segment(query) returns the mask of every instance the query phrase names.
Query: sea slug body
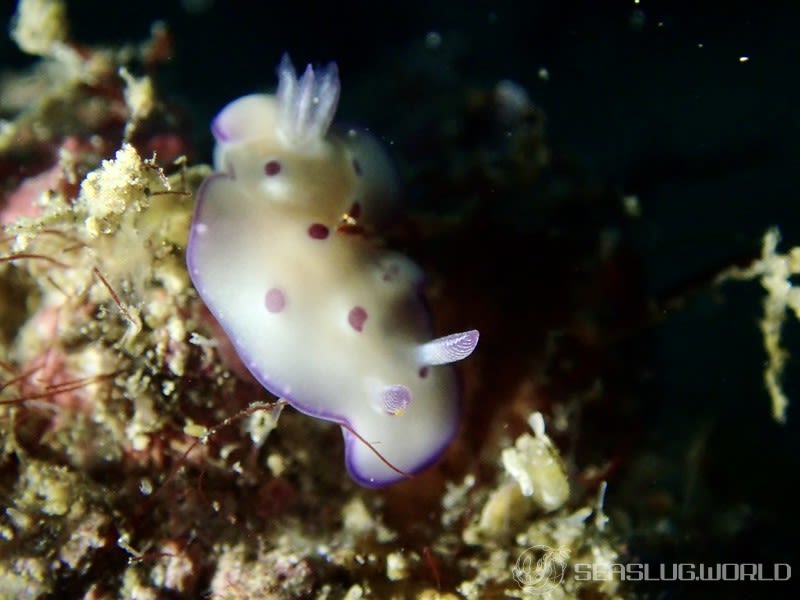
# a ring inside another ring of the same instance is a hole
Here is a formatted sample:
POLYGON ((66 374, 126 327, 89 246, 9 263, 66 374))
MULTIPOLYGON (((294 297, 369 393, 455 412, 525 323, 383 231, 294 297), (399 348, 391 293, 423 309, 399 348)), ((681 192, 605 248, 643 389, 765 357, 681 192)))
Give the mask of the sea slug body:
POLYGON ((421 296, 422 272, 410 259, 379 246, 368 232, 379 230, 397 207, 396 184, 391 166, 380 145, 364 131, 350 130, 339 136, 329 131, 338 104, 340 85, 335 63, 316 71, 309 66, 299 79, 286 55, 278 67, 279 86, 275 95, 250 94, 227 105, 213 122, 216 172, 205 181, 198 194, 187 253, 188 270, 200 295, 225 330, 246 366, 269 391, 286 400, 302 413, 341 424, 345 441, 346 465, 353 480, 370 488, 390 484, 431 464, 456 434, 459 414, 458 388, 453 370, 442 365, 467 357, 479 342, 475 329, 432 340, 430 319, 421 296))

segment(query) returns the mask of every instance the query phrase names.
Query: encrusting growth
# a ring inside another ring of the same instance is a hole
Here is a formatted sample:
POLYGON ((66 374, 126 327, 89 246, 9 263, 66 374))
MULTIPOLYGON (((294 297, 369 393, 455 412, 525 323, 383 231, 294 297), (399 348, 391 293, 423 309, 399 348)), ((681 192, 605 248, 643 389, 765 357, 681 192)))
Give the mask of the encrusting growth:
POLYGON ((763 239, 761 257, 746 268, 732 268, 720 274, 717 280, 718 284, 730 279, 746 280, 759 279, 767 294, 763 302, 764 313, 760 323, 767 359, 764 371, 764 381, 772 403, 772 416, 778 423, 785 423, 789 400, 782 387, 781 380, 788 356, 788 351, 781 346, 781 332, 788 312, 792 311, 796 318, 800 320, 800 290, 792 284, 791 277, 800 274, 800 247, 791 248, 786 254, 779 254, 776 250, 781 237, 778 228, 773 227, 766 232, 763 239))

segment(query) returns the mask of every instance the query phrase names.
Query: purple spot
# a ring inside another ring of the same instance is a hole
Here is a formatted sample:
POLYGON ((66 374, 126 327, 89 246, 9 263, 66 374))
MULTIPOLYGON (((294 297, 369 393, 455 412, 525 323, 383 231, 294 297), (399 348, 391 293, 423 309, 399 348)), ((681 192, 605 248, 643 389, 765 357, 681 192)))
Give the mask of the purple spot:
POLYGON ((361 215, 361 206, 359 202, 354 202, 348 211, 348 215, 354 219, 358 219, 361 215))
POLYGON ((329 229, 324 225, 319 223, 315 223, 310 225, 308 229, 308 234, 311 238, 320 240, 328 237, 329 233, 329 229))
POLYGON ((280 162, 276 160, 270 160, 265 164, 264 171, 267 176, 274 176, 280 173, 282 168, 280 162))
POLYGON ((368 315, 366 311, 363 307, 357 306, 350 310, 348 317, 348 322, 353 329, 359 332, 363 331, 363 327, 368 315))
POLYGON ((352 161, 352 165, 355 173, 358 177, 362 175, 362 169, 360 164, 358 160, 354 158, 352 161))
POLYGON ((384 409, 388 414, 399 416, 403 414, 412 400, 412 393, 406 386, 400 385, 392 385, 384 388, 382 394, 384 409))
POLYGON ((270 288, 267 292, 265 298, 265 306, 270 313, 279 313, 286 307, 286 299, 284 294, 279 288, 270 288))
POLYGON ((428 376, 428 372, 429 370, 427 366, 424 366, 419 369, 418 373, 420 378, 425 378, 428 376))

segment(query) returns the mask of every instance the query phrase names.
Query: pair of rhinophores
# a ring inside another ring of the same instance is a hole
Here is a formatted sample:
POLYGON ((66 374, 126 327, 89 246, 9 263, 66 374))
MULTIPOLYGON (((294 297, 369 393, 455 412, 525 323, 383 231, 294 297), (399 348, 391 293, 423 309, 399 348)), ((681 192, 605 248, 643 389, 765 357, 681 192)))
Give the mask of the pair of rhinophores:
POLYGON ((409 258, 381 247, 367 232, 379 230, 397 207, 397 192, 392 168, 380 145, 365 131, 348 130, 339 135, 329 131, 338 104, 340 84, 335 63, 316 71, 309 65, 300 79, 286 54, 277 69, 279 83, 275 95, 257 94, 245 96, 227 105, 213 122, 215 173, 206 180, 199 191, 187 251, 188 270, 199 293, 230 338, 244 363, 263 386, 305 414, 342 424, 348 472, 359 484, 374 487, 390 484, 433 463, 455 435, 459 418, 458 388, 453 368, 440 366, 469 356, 479 341, 476 329, 432 340, 432 326, 421 293, 423 274, 409 258))

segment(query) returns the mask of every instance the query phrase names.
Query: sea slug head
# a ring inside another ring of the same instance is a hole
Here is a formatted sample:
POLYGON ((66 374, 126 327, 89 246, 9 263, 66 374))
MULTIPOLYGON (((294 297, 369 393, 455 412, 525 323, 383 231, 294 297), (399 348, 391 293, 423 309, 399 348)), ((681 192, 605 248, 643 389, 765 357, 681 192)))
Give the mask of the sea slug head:
POLYGON ((335 223, 342 220, 362 226, 380 225, 393 216, 397 205, 397 185, 393 168, 380 143, 366 131, 353 128, 335 132, 330 128, 337 109, 340 93, 338 69, 335 63, 315 69, 309 64, 299 78, 289 58, 285 53, 277 69, 278 85, 275 94, 251 94, 233 101, 222 110, 212 123, 212 132, 217 143, 214 155, 215 168, 276 203, 284 204, 288 210, 311 210, 335 223))
POLYGON ((309 64, 299 80, 288 54, 284 54, 277 70, 279 84, 275 95, 253 94, 241 98, 227 105, 212 123, 212 132, 218 144, 224 145, 264 137, 278 137, 284 147, 292 147, 308 152, 319 150, 336 113, 340 92, 340 84, 337 65, 333 62, 315 71, 309 64))

